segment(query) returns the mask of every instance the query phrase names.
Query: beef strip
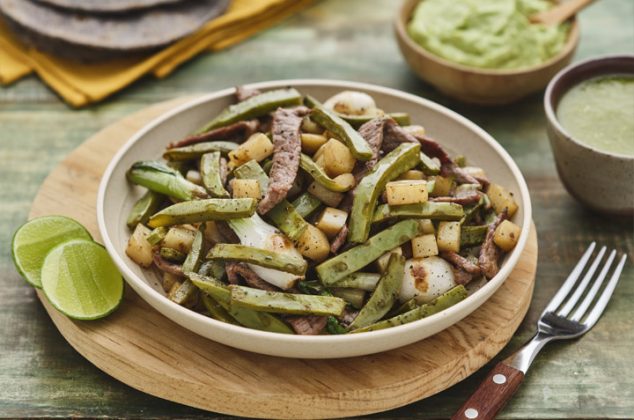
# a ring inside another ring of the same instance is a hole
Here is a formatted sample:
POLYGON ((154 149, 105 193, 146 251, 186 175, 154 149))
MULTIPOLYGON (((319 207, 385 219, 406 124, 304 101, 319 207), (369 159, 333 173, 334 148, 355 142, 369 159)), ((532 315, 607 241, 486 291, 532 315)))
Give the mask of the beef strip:
POLYGON ((241 277, 248 286, 259 289, 269 291, 279 291, 279 289, 262 279, 244 263, 232 262, 228 262, 225 267, 225 270, 227 274, 229 283, 234 284, 239 284, 239 277, 241 277))
POLYGON ((364 177, 366 173, 370 171, 375 165, 379 159, 384 136, 384 129, 386 124, 387 118, 382 116, 383 117, 377 117, 363 124, 358 130, 359 134, 367 141, 373 153, 373 157, 369 160, 364 162, 358 161, 354 169, 353 173, 357 182, 364 177))
POLYGON ((382 150, 387 153, 393 150, 401 144, 404 143, 418 143, 419 141, 416 137, 409 133, 394 120, 392 118, 388 118, 385 122, 382 150))
POLYGON ((331 253, 336 254, 339 250, 344 244, 346 240, 348 232, 348 228, 347 225, 344 225, 339 232, 338 232, 333 241, 330 248, 331 253))
POLYGON ((285 316, 284 318, 287 323, 291 325, 296 334, 303 335, 317 335, 321 333, 326 326, 327 322, 327 316, 285 316))
POLYGON ((479 191, 460 191, 454 196, 431 197, 428 201, 439 202, 447 202, 454 203, 462 205, 467 205, 471 204, 478 203, 481 197, 479 191))
POLYGON ((181 140, 168 144, 168 149, 187 146, 202 142, 216 140, 234 140, 243 141, 258 130, 260 122, 256 119, 251 120, 241 121, 222 127, 216 128, 201 134, 190 135, 181 140))
POLYGON ((273 113, 272 134, 274 146, 273 163, 270 172, 268 189, 257 207, 260 214, 265 214, 286 197, 298 173, 301 151, 300 129, 303 117, 309 112, 308 108, 301 107, 291 109, 279 108, 273 113))
POLYGON ((465 285, 472 281, 473 277, 473 275, 459 268, 453 267, 453 270, 452 268, 454 274, 455 282, 460 285, 465 285))
POLYGON ((482 272, 489 280, 496 275, 499 270, 498 261, 501 255, 501 251, 493 241, 495 230, 500 223, 507 218, 507 213, 505 209, 503 212, 499 214, 493 222, 489 224, 485 240, 481 247, 479 257, 479 265, 482 272))
POLYGON ((414 136, 421 143, 421 151, 431 157, 439 158, 441 165, 441 175, 446 176, 453 176, 458 184, 476 184, 484 186, 479 180, 467 173, 454 162, 446 151, 437 141, 425 136, 414 136))
POLYGON ((236 86, 235 89, 235 95, 238 102, 241 102, 252 97, 258 96, 262 93, 260 90, 251 88, 247 88, 243 86, 236 86))
POLYGON ((225 221, 219 220, 215 222, 217 229, 227 243, 238 243, 240 242, 238 237, 232 229, 228 225, 225 221))
POLYGON ((154 252, 153 255, 153 261, 157 268, 163 271, 180 277, 184 277, 184 274, 182 270, 182 266, 177 264, 172 263, 162 258, 158 252, 154 252))
POLYGON ((448 261, 456 267, 468 273, 475 275, 480 275, 481 271, 479 266, 471 261, 455 252, 451 251, 444 251, 439 255, 443 258, 448 261))

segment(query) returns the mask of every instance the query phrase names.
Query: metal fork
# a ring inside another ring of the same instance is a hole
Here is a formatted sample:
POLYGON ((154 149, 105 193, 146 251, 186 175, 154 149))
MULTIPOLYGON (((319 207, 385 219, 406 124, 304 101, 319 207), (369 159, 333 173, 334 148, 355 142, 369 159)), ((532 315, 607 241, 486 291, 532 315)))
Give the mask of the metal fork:
POLYGON ((517 390, 532 362, 544 345, 553 340, 572 339, 583 335, 595 325, 605 309, 617 285, 626 260, 626 254, 621 257, 607 284, 597 299, 595 299, 615 259, 616 250, 612 250, 596 279, 592 281, 606 251, 606 246, 602 248, 575 289, 574 287, 585 268, 596 246, 596 242, 592 242, 573 270, 542 313, 537 324, 538 332, 527 344, 514 354, 496 365, 476 391, 452 418, 453 420, 464 419, 493 419, 517 390))

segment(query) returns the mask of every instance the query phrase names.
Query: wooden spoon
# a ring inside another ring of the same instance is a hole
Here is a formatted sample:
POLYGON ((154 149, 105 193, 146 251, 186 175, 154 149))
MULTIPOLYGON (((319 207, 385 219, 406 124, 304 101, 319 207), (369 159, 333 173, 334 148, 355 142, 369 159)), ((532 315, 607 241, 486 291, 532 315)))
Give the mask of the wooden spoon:
POLYGON ((530 16, 529 20, 533 23, 540 23, 546 25, 552 26, 560 24, 564 22, 581 10, 590 4, 595 0, 568 0, 562 2, 557 6, 547 11, 541 12, 534 15, 530 16))

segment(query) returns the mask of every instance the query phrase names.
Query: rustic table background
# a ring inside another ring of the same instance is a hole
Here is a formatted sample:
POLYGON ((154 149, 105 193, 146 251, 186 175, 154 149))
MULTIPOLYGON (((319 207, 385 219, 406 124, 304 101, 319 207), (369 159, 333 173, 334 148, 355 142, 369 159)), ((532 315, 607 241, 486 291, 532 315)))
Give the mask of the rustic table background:
MULTIPOLYGON (((71 348, 55 328, 30 288, 14 270, 10 254, 10 241, 14 230, 26 220, 30 204, 41 182, 55 165, 82 141, 106 125, 148 105, 174 97, 262 80, 309 77, 356 80, 397 88, 434 100, 470 118, 489 132, 512 154, 528 181, 539 238, 539 263, 534 301, 524 322, 500 358, 513 351, 532 335, 537 316, 591 239, 628 253, 630 259, 616 294, 602 319, 589 335, 574 343, 549 345, 539 356, 517 396, 502 413, 500 418, 631 418, 634 414, 634 304, 634 236, 632 220, 617 220, 585 211, 565 192, 556 173, 546 134, 541 93, 515 105, 492 109, 467 106, 450 100, 417 79, 404 63, 393 38, 391 22, 401 1, 379 0, 323 1, 277 26, 227 51, 198 57, 165 80, 146 79, 104 103, 81 110, 71 110, 33 76, 0 91, 0 313, 0 417, 161 417, 216 418, 224 417, 147 396, 103 374, 71 348)), ((580 17, 582 37, 576 60, 609 53, 634 53, 634 0, 602 0, 589 7, 580 17)), ((455 411, 483 378, 486 368, 452 388, 427 400, 368 418, 445 418, 455 411)))

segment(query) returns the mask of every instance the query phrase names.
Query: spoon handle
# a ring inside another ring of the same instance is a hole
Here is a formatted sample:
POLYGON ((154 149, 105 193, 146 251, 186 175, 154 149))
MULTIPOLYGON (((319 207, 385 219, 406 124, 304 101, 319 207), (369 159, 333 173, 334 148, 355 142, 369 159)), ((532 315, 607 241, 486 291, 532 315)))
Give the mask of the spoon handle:
POLYGON ((590 4, 595 0, 566 0, 568 1, 563 1, 557 6, 547 11, 536 14, 530 17, 531 22, 536 23, 541 23, 545 25, 557 25, 564 22, 590 4))

